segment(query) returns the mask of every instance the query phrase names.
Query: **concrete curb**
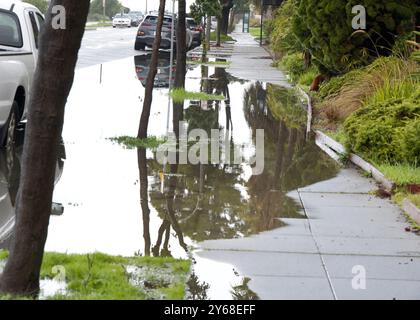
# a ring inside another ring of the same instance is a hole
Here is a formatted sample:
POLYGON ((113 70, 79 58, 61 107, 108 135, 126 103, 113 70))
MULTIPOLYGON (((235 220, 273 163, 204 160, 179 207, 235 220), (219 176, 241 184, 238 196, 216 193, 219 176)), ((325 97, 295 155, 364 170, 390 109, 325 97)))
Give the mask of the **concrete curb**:
POLYGON ((300 85, 296 86, 301 95, 307 100, 307 128, 306 133, 308 137, 311 132, 313 115, 313 106, 312 99, 308 93, 300 86, 298 86, 300 85))
MULTIPOLYGON (((362 169, 366 172, 372 175, 375 180, 386 189, 391 191, 395 189, 396 185, 395 183, 387 179, 384 174, 371 164, 363 159, 359 156, 353 153, 349 153, 349 160, 356 165, 362 169)), ((315 134, 315 140, 317 145, 325 152, 330 156, 337 161, 341 158, 341 156, 346 154, 346 151, 343 145, 316 129, 315 134)))
POLYGON ((406 214, 410 216, 417 224, 420 224, 420 209, 415 205, 408 199, 406 199, 408 198, 404 199, 402 203, 402 207, 406 214))
MULTIPOLYGON (((353 153, 349 153, 349 160, 369 174, 381 185, 386 189, 391 191, 395 189, 396 185, 395 183, 387 179, 384 174, 371 164, 363 159, 359 156, 353 153)), ((315 141, 318 147, 319 147, 332 158, 337 161, 339 161, 341 157, 347 153, 343 145, 318 130, 314 130, 316 136, 315 141)), ((313 108, 312 98, 310 96, 301 86, 297 85, 296 87, 299 93, 307 102, 307 137, 312 132, 313 108)), ((273 58, 272 53, 263 46, 266 52, 273 58)))

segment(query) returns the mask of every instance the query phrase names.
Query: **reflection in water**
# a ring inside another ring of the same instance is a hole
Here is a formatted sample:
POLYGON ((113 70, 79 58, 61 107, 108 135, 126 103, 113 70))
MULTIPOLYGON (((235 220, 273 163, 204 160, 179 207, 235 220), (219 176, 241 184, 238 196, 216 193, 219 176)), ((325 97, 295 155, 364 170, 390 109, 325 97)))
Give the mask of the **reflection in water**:
MULTIPOLYGON (((300 212, 300 205, 286 195, 290 191, 334 176, 337 171, 335 164, 329 159, 310 141, 306 141, 305 128, 305 113, 294 93, 282 88, 269 85, 266 89, 260 82, 249 86, 244 94, 243 105, 243 113, 254 143, 257 129, 265 129, 265 171, 260 175, 251 176, 249 164, 213 164, 181 165, 165 176, 170 186, 166 191, 167 198, 161 196, 160 179, 155 178, 151 184, 150 191, 151 204, 161 213, 168 209, 167 197, 171 198, 170 209, 178 219, 181 228, 185 235, 196 241, 247 236, 280 227, 285 224, 278 218, 304 218, 300 212)), ((210 78, 217 75, 218 81, 202 80, 202 88, 208 93, 225 94, 226 101, 191 102, 185 113, 185 120, 188 124, 188 131, 198 128, 203 129, 209 134, 212 129, 224 129, 232 152, 237 135, 234 131, 234 121, 231 114, 229 82, 224 68, 215 68, 215 72, 210 78), (220 111, 224 108, 223 118, 220 111)), ((154 169, 153 176, 158 177, 160 171, 154 169)), ((205 76, 209 67, 202 67, 205 76)), ((154 167, 159 168, 156 162, 154 167)))
MULTIPOLYGON (((158 63, 157 68, 157 73, 155 77, 154 86, 156 88, 168 88, 171 81, 172 84, 175 79, 176 66, 171 66, 170 61, 170 52, 163 51, 159 51, 158 63), (170 80, 171 74, 171 67, 172 69, 172 77, 170 80)), ((146 82, 149 70, 152 54, 148 53, 149 54, 139 55, 135 56, 134 59, 137 77, 145 88, 146 82)))
POLYGON ((197 275, 193 272, 192 273, 188 281, 187 282, 187 292, 186 299, 189 300, 207 300, 209 299, 208 294, 208 290, 210 289, 210 285, 208 283, 204 282, 200 282, 200 281, 197 275))
MULTIPOLYGON (((289 191, 335 176, 337 169, 336 165, 317 148, 313 142, 307 140, 305 132, 306 114, 299 100, 293 91, 275 86, 258 83, 241 84, 243 100, 242 111, 236 103, 231 107, 231 86, 235 85, 225 68, 212 68, 202 65, 201 76, 200 91, 210 94, 223 95, 226 99, 222 101, 190 101, 185 110, 183 104, 174 104, 172 111, 172 127, 177 139, 176 158, 179 159, 179 121, 186 121, 188 134, 195 129, 204 130, 210 138, 212 129, 223 130, 224 135, 218 138, 225 143, 219 144, 220 154, 232 153, 237 145, 244 145, 248 141, 240 138, 249 130, 249 142, 255 151, 257 129, 263 129, 265 134, 265 169, 261 175, 252 175, 252 167, 246 162, 238 164, 225 163, 168 165, 162 168, 153 156, 147 159, 145 150, 138 150, 141 188, 141 204, 143 212, 144 236, 146 246, 145 255, 171 255, 168 245, 172 227, 180 245, 187 252, 184 236, 196 241, 242 237, 284 226, 281 218, 304 218, 299 203, 287 196, 289 191), (154 207, 162 221, 157 236, 156 244, 151 248, 149 224, 150 206, 154 207), (239 114, 244 120, 241 125, 239 114), (152 176, 148 183, 147 174, 152 176)), ((208 283, 200 281, 200 277, 193 273, 188 282, 188 299, 208 299, 210 287, 208 283)), ((241 283, 231 284, 230 297, 236 300, 256 300, 259 296, 248 287, 251 278, 242 278, 241 283)), ((210 157, 215 150, 209 148, 210 157)))
POLYGON ((240 285, 233 286, 231 294, 232 294, 233 300, 259 300, 259 298, 257 294, 251 290, 248 286, 248 283, 252 280, 249 278, 245 277, 240 285))
MULTIPOLYGON (((15 222, 15 205, 20 179, 20 166, 23 148, 23 137, 19 137, 19 142, 16 147, 0 150, 0 248, 8 248, 13 234, 13 230, 15 222)), ((55 183, 57 183, 61 176, 64 166, 65 152, 64 145, 60 143, 59 153, 57 158, 56 169, 55 183)), ((60 214, 61 212, 61 205, 53 204, 52 213, 54 213, 54 209, 59 207, 60 214)))

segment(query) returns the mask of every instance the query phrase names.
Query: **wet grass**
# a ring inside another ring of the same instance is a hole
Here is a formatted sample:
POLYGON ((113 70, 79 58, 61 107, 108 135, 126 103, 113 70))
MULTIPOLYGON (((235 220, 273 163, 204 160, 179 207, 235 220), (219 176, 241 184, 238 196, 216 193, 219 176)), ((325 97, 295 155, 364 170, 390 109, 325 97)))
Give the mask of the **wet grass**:
POLYGON ((140 139, 136 137, 126 136, 122 136, 118 137, 110 138, 108 139, 113 142, 124 146, 128 149, 134 149, 139 147, 144 148, 155 150, 156 149, 162 144, 166 142, 166 139, 153 136, 151 136, 145 139, 140 139))
POLYGON ((420 167, 413 166, 407 164, 403 165, 379 164, 377 167, 386 177, 397 184, 401 186, 409 184, 420 184, 420 167))
POLYGON ((7 252, 9 251, 1 250, 0 251, 0 261, 8 258, 9 253, 7 252))
MULTIPOLYGON (((260 27, 250 27, 249 32, 252 37, 258 39, 260 39, 261 33, 260 35, 261 29, 260 27)), ((265 32, 263 29, 263 39, 266 39, 267 37, 265 32)))
MULTIPOLYGON (((237 42, 231 36, 221 33, 221 42, 237 42)), ((215 31, 212 31, 210 35, 210 40, 212 41, 216 41, 217 35, 215 31)))
MULTIPOLYGON (((47 298, 53 300, 129 300, 162 299, 178 300, 184 298, 187 278, 190 266, 190 261, 170 258, 132 257, 111 256, 99 253, 85 255, 52 253, 45 253, 41 273, 41 279, 57 279, 57 266, 66 272, 62 274, 65 279, 67 286, 66 292, 57 294, 47 298)), ((4 260, 7 255, 4 251, 0 251, 4 260)))
POLYGON ((175 103, 181 103, 186 100, 205 101, 225 100, 225 97, 222 95, 217 95, 209 94, 202 92, 193 92, 187 91, 183 89, 175 89, 171 90, 170 95, 175 103))

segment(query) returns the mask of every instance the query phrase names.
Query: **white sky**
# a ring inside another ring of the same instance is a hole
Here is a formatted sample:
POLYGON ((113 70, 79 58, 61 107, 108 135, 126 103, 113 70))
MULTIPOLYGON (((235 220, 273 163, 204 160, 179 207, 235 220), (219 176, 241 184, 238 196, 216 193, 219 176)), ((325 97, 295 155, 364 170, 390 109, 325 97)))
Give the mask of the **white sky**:
MULTIPOLYGON (((121 3, 125 6, 130 8, 131 10, 136 11, 141 11, 144 13, 146 6, 146 0, 120 0, 121 3)), ((149 11, 154 10, 158 10, 159 4, 159 0, 148 0, 148 9, 149 11)), ((168 11, 171 11, 172 7, 172 0, 166 0, 166 7, 168 11)), ((195 1, 193 0, 187 0, 187 11, 189 11, 189 6, 195 1)))

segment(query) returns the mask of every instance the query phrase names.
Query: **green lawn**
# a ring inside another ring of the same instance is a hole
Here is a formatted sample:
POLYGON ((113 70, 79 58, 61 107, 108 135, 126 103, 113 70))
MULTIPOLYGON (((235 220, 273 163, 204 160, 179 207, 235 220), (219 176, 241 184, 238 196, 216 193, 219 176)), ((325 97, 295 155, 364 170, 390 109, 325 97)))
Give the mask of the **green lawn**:
MULTIPOLYGON (((261 28, 259 27, 250 27, 250 32, 251 36, 253 36, 255 38, 260 38, 260 32, 261 28)), ((265 32, 263 30, 263 38, 266 38, 265 32)))
MULTIPOLYGON (((45 253, 41 273, 41 279, 57 279, 57 269, 60 271, 66 282, 67 288, 65 293, 61 293, 47 298, 53 300, 129 300, 162 299, 179 300, 184 298, 188 273, 190 268, 190 261, 170 258, 152 257, 131 257, 111 256, 99 253, 79 255, 77 254, 45 253)), ((0 250, 0 259, 7 259, 7 252, 0 250)), ((7 299, 11 297, 1 297, 7 299)))

